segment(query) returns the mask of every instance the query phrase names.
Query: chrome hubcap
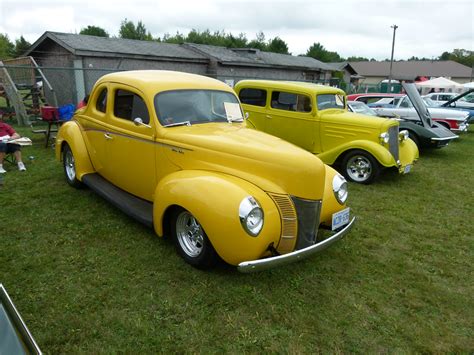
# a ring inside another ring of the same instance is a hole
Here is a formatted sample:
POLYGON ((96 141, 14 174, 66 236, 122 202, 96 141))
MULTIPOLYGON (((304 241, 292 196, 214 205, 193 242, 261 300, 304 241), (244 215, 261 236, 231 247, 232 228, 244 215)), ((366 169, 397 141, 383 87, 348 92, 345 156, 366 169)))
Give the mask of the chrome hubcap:
POLYGON ((367 180, 370 176, 372 172, 372 166, 370 162, 366 157, 362 156, 354 156, 348 161, 347 168, 347 172, 351 179, 355 181, 360 182, 367 180))
POLYGON ((177 239, 182 249, 187 255, 191 257, 195 257, 199 256, 202 251, 203 247, 204 239, 204 234, 202 229, 200 225, 193 215, 186 211, 183 211, 178 217, 176 223, 176 231, 177 239))
POLYGON ((67 176, 70 181, 72 181, 74 180, 76 175, 75 170, 75 161, 71 151, 67 151, 64 159, 65 169, 67 176))

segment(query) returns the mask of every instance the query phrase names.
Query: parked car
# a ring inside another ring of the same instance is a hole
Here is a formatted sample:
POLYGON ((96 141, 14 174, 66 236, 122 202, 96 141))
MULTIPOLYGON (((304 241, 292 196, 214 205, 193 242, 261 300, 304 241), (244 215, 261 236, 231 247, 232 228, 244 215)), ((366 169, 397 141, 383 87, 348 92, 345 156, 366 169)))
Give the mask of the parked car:
POLYGON ((399 126, 397 121, 376 117, 355 114, 347 111, 345 94, 341 89, 307 83, 260 80, 245 80, 239 82, 235 87, 245 111, 248 115, 247 126, 274 135, 301 147, 318 156, 324 162, 339 168, 344 176, 351 181, 366 184, 373 182, 382 168, 395 168, 401 173, 407 173, 411 171, 413 164, 418 157, 418 150, 414 142, 408 139, 408 132, 399 132, 399 126))
POLYGON ((180 255, 190 264, 201 268, 212 266, 219 257, 243 272, 255 271, 295 261, 324 249, 346 235, 354 223, 354 218, 350 219, 350 209, 345 205, 348 194, 346 180, 319 159, 301 149, 274 137, 244 127, 242 110, 237 97, 230 87, 219 81, 197 75, 167 71, 131 71, 104 75, 94 86, 87 106, 77 111, 72 121, 64 123, 59 130, 56 142, 56 158, 62 161, 67 183, 74 187, 87 186, 131 216, 154 229, 159 236, 171 236, 180 255), (322 241, 318 230, 328 229, 332 235, 322 241))
MULTIPOLYGON (((409 138, 413 140, 417 146, 419 150, 426 148, 441 148, 446 146, 454 139, 459 137, 453 133, 448 129, 438 123, 434 122, 429 123, 426 118, 424 119, 420 117, 420 121, 416 122, 411 120, 407 120, 395 115, 390 115, 388 116, 381 116, 384 117, 394 119, 398 121, 400 129, 408 131, 409 138)), ((348 101, 348 107, 351 112, 372 116, 378 116, 377 112, 362 102, 358 101, 348 101)))
MULTIPOLYGON (((366 103, 370 103, 369 106, 374 109, 378 114, 383 115, 395 114, 406 119, 418 121, 419 117, 408 96, 402 94, 380 93, 371 93, 369 94, 357 94, 349 95, 347 100, 354 101, 361 101, 366 103), (390 102, 384 99, 383 104, 378 105, 379 100, 387 98, 392 100, 390 102)), ((428 109, 433 120, 439 123, 454 132, 462 132, 467 131, 468 127, 467 119, 469 118, 469 113, 465 111, 460 111, 437 107, 429 107, 428 109)))
POLYGON ((463 93, 452 98, 446 102, 440 105, 445 108, 461 110, 469 112, 468 123, 474 123, 474 89, 471 89, 463 93))

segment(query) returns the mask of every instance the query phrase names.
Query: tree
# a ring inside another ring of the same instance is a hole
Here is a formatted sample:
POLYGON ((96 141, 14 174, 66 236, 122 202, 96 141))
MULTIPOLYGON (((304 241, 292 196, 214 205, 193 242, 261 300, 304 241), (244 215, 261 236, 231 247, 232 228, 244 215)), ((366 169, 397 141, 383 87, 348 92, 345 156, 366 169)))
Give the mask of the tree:
POLYGON ((109 38, 110 37, 108 33, 102 28, 97 26, 92 26, 90 25, 86 27, 81 29, 80 34, 83 35, 88 35, 100 37, 105 37, 109 38))
POLYGON ((314 58, 323 62, 339 62, 343 61, 343 57, 342 59, 337 52, 333 52, 326 50, 322 44, 318 43, 313 43, 313 44, 307 51, 306 56, 308 56, 314 58))
POLYGON ((452 60, 459 63, 467 66, 472 68, 474 65, 474 51, 463 49, 454 49, 453 52, 443 52, 441 56, 438 58, 441 60, 452 60))
POLYGON ((119 37, 124 39, 147 40, 153 40, 152 35, 147 31, 145 25, 139 20, 136 26, 133 22, 126 19, 124 19, 121 24, 119 31, 119 37))
POLYGON ((14 56, 17 57, 23 56, 26 51, 28 50, 31 45, 28 41, 27 42, 23 36, 20 36, 20 38, 15 40, 15 43, 14 56))
POLYGON ((356 56, 351 56, 347 58, 346 61, 349 62, 368 61, 369 61, 369 59, 364 57, 356 56))
POLYGON ((284 41, 277 36, 271 40, 269 42, 266 50, 269 52, 279 53, 284 54, 290 54, 288 50, 288 47, 285 41, 284 41))
POLYGON ((13 57, 14 57, 15 51, 15 47, 13 43, 10 40, 7 34, 4 34, 0 33, 0 60, 9 59, 13 57))
POLYGON ((265 36, 263 32, 261 31, 256 35, 256 39, 253 40, 248 43, 248 47, 251 48, 259 49, 263 51, 265 51, 267 47, 266 41, 265 40, 265 36))

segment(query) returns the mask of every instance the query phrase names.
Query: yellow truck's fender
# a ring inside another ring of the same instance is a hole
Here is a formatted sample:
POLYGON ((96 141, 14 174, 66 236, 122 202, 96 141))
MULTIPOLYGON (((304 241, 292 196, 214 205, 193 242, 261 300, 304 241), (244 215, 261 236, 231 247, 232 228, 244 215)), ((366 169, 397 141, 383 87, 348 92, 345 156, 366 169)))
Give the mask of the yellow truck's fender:
POLYGON ((61 126, 57 136, 55 148, 55 154, 58 161, 62 161, 62 154, 65 144, 69 145, 72 151, 75 161, 76 178, 80 181, 82 180, 82 176, 86 174, 95 172, 88 153, 80 128, 76 121, 70 121, 65 123, 61 126))
POLYGON ((316 155, 325 163, 332 165, 341 157, 347 152, 354 149, 363 150, 371 154, 382 166, 387 167, 397 166, 396 162, 394 158, 391 154, 388 149, 380 144, 367 140, 354 140, 338 146, 333 149, 324 152, 316 155))
POLYGON ((324 192, 323 202, 321 212, 320 223, 330 228, 332 224, 332 215, 337 212, 346 207, 345 204, 341 205, 337 200, 334 194, 333 187, 333 179, 335 175, 340 175, 336 170, 326 165, 325 187, 324 192))
POLYGON ((160 181, 155 191, 155 198, 153 210, 153 217, 155 230, 158 235, 164 235, 170 222, 170 211, 178 206, 187 210, 198 220, 219 256, 227 263, 236 265, 243 261, 259 259, 264 255, 272 242, 275 247, 279 244, 281 229, 281 223, 278 210, 271 198, 263 191, 256 186, 244 180, 229 175, 197 170, 184 170, 170 174, 160 181), (258 236, 253 237, 246 233, 240 222, 239 215, 239 207, 242 200, 249 195, 254 197, 263 209, 264 215, 264 227, 258 236))

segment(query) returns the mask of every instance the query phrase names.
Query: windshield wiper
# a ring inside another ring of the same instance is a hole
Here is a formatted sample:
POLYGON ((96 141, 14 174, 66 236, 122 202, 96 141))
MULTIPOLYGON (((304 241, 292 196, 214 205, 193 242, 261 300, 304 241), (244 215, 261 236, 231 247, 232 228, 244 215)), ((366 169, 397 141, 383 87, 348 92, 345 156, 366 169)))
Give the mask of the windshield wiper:
POLYGON ((185 121, 181 122, 173 123, 166 125, 162 126, 165 127, 181 126, 183 125, 190 126, 191 126, 191 122, 189 121, 185 121))

